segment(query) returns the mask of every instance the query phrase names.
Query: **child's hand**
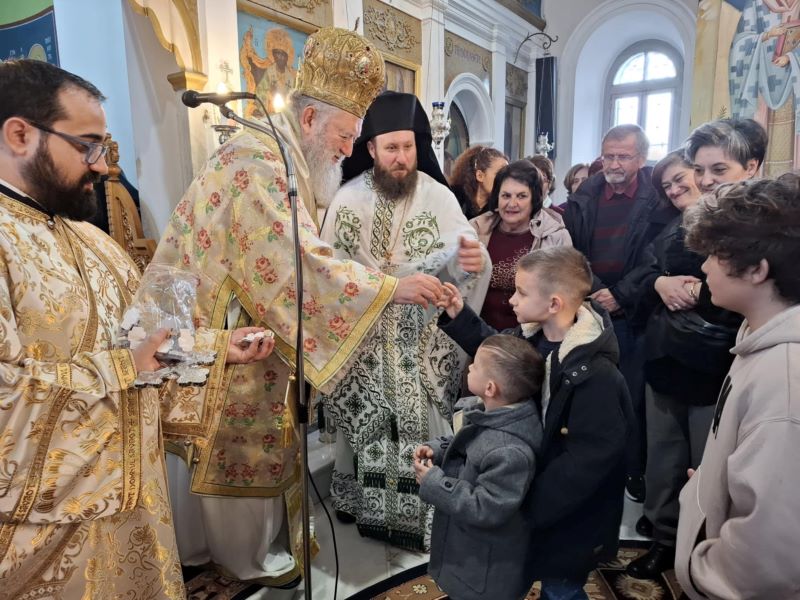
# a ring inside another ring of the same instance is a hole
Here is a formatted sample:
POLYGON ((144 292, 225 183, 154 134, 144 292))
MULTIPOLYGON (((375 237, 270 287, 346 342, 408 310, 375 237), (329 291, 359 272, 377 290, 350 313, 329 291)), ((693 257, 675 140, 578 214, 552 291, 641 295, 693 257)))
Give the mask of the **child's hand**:
POLYGON ((433 450, 430 446, 426 445, 420 445, 416 447, 413 456, 414 460, 433 459, 434 454, 433 450))
POLYGON ((414 470, 416 475, 416 480, 419 485, 422 481, 431 469, 432 465, 429 458, 419 459, 415 459, 413 465, 414 470))
POLYGON ((275 341, 272 334, 263 337, 259 337, 255 343, 245 343, 244 340, 248 334, 254 334, 265 332, 264 328, 254 327, 244 327, 235 330, 231 333, 227 356, 226 364, 247 364, 263 360, 269 356, 273 350, 275 345, 275 341))
POLYGON ((437 302, 436 306, 440 308, 444 308, 449 317, 452 319, 456 318, 463 308, 464 304, 462 295, 456 286, 451 283, 447 282, 443 284, 444 292, 442 299, 437 302))

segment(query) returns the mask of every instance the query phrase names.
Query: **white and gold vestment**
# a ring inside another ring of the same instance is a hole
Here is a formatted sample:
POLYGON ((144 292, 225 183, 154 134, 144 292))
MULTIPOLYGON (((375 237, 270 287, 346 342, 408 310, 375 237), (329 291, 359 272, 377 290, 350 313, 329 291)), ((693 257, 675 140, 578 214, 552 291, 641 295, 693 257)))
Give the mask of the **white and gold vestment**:
MULTIPOLYGON (((123 313, 138 285, 139 273, 134 263, 112 239, 92 225, 48 216, 0 192, 0 597, 20 599, 181 599, 184 593, 167 493, 157 390, 131 388, 136 374, 130 351, 110 349, 123 313)), ((220 357, 224 362, 227 334, 206 336, 217 341, 220 357)), ((211 386, 221 369, 213 369, 211 386)))

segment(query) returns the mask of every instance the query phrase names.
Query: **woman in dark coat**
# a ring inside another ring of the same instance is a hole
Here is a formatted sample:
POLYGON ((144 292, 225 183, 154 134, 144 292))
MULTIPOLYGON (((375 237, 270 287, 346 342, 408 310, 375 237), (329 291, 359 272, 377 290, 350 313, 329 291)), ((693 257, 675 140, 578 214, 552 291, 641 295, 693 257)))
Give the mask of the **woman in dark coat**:
MULTIPOLYGON (((649 579, 672 567, 679 510, 678 495, 686 479, 686 470, 699 464, 713 416, 716 399, 724 377, 733 358, 728 351, 733 345, 741 317, 713 305, 701 268, 704 258, 685 248, 681 214, 668 224, 645 251, 636 272, 640 275, 638 318, 644 321, 649 315, 645 336, 645 356, 647 451, 645 515, 636 526, 639 531, 652 526, 655 542, 648 552, 628 565, 628 574, 638 578, 649 579)), ((655 166, 652 176, 653 187, 682 213, 699 200, 701 194, 696 184, 693 167, 684 157, 683 149, 669 154, 655 166)))

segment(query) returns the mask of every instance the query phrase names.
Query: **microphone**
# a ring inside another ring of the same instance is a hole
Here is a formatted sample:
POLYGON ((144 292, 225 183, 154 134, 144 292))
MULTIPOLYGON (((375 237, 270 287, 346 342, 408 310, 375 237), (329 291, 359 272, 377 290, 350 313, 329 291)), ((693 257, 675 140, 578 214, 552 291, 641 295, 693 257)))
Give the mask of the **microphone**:
POLYGON ((194 108, 203 103, 211 103, 219 106, 231 101, 246 99, 256 100, 255 94, 244 92, 233 92, 221 94, 215 93, 199 93, 193 90, 187 90, 182 95, 182 103, 188 107, 194 108))

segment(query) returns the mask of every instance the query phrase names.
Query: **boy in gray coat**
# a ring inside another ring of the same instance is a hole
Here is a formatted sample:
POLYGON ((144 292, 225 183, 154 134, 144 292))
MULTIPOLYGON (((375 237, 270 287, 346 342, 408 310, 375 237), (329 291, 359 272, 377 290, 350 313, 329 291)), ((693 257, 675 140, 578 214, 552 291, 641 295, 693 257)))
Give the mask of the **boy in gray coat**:
POLYGON ((468 371, 468 389, 483 401, 463 410, 464 425, 454 437, 442 438, 417 447, 414 456, 414 467, 420 487, 419 497, 435 507, 431 541, 429 572, 436 582, 450 597, 465 600, 491 598, 495 600, 518 600, 528 592, 529 580, 523 574, 531 528, 525 522, 520 508, 535 473, 535 454, 541 444, 542 428, 536 404, 532 398, 540 392, 545 366, 540 354, 526 341, 509 335, 497 334, 483 340, 468 371))

